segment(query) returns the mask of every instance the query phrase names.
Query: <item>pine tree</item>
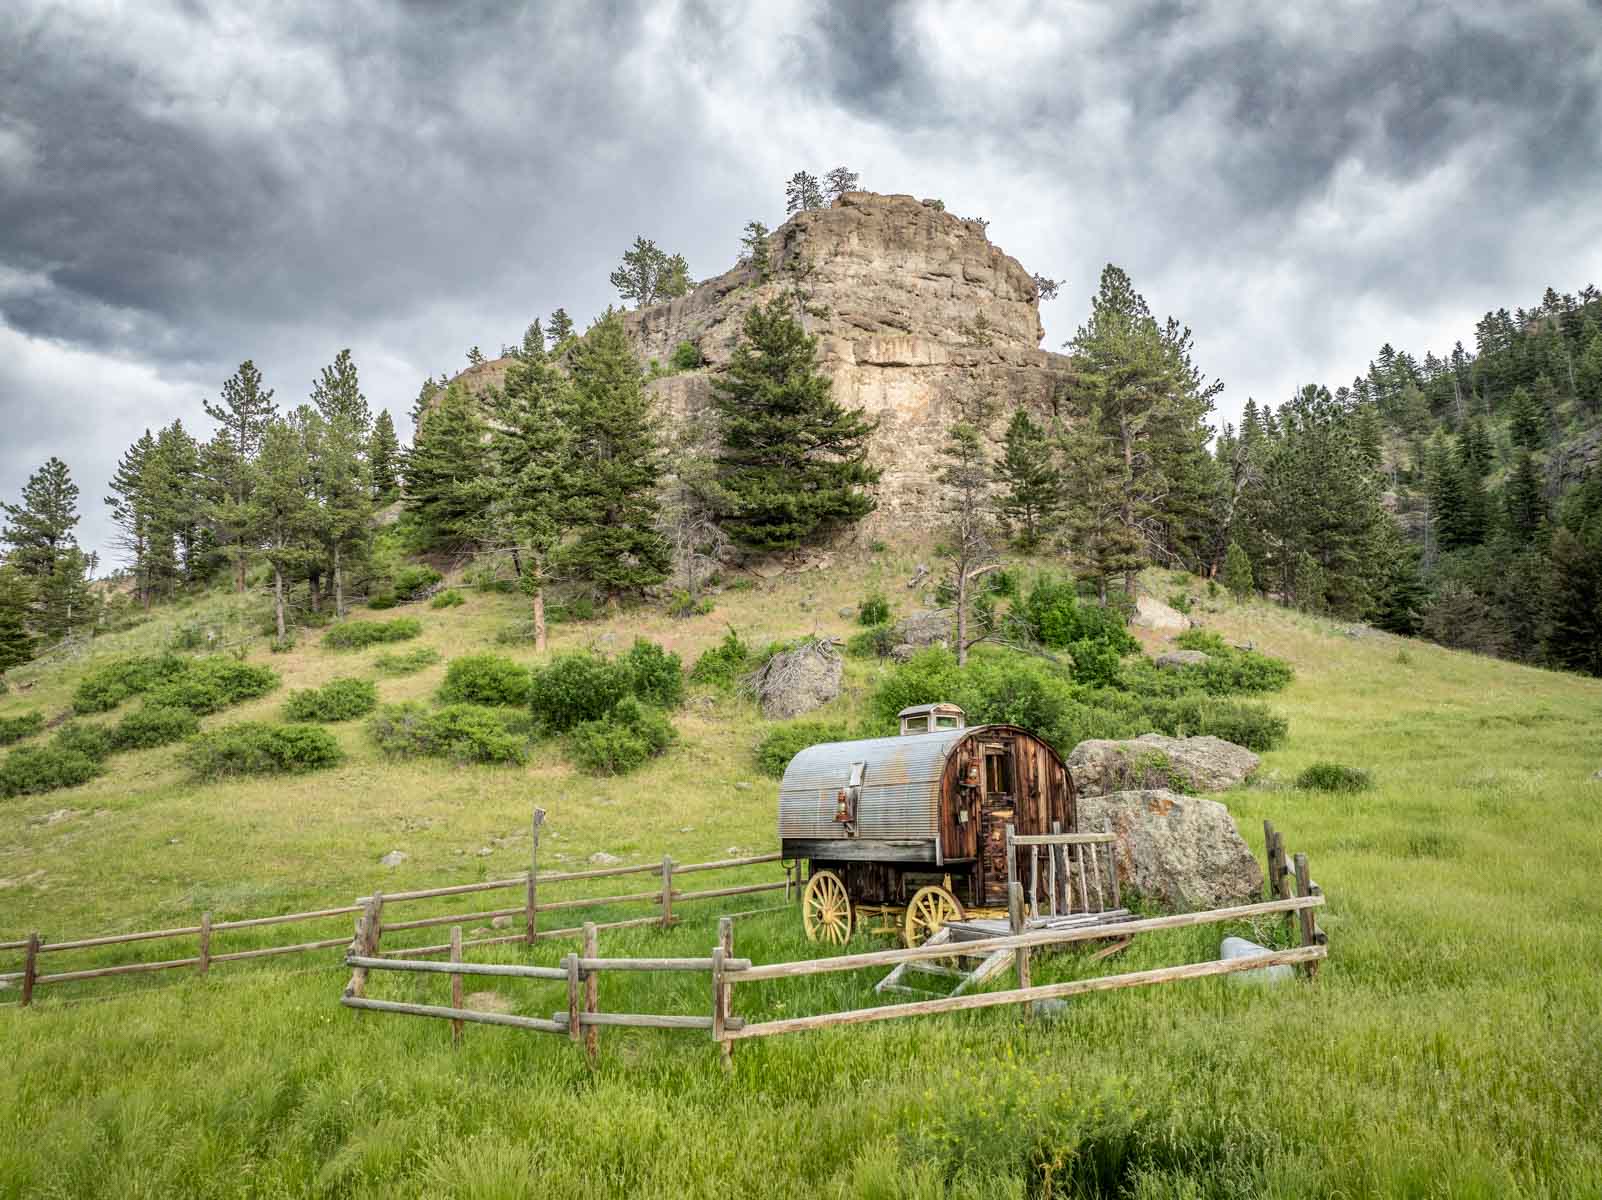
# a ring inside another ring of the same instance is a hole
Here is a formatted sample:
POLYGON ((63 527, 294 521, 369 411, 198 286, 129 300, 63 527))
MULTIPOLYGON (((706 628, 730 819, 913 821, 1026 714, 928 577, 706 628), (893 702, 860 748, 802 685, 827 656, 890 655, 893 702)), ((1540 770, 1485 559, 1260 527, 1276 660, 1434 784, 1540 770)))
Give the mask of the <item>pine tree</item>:
POLYGON ((1554 533, 1550 551, 1550 574, 1547 591, 1547 629, 1544 648, 1548 660, 1559 666, 1593 675, 1602 675, 1602 540, 1583 541, 1565 527, 1554 533))
POLYGON ((315 532, 315 512, 311 493, 311 467, 307 453, 306 428, 313 413, 304 407, 286 417, 272 419, 263 430, 248 508, 250 534, 261 549, 273 573, 273 606, 277 638, 281 644, 286 636, 287 583, 311 560, 307 545, 315 532))
POLYGON ((1239 601, 1244 600, 1255 591, 1255 583, 1250 559, 1244 549, 1236 541, 1231 541, 1227 549, 1222 577, 1223 586, 1239 601))
POLYGON ((402 454, 393 420, 387 409, 381 409, 375 419, 367 452, 373 499, 380 504, 387 504, 393 501, 399 493, 398 479, 402 458, 402 454))
POLYGON ((430 377, 425 379, 410 412, 414 437, 421 426, 423 419, 432 408, 445 385, 430 377))
POLYGON ((1525 386, 1520 385, 1514 388, 1511 401, 1510 432, 1514 446, 1529 450, 1540 450, 1545 447, 1546 441, 1543 415, 1533 394, 1525 386))
POLYGON ((324 367, 315 383, 310 397, 323 420, 330 423, 340 420, 348 421, 357 434, 365 438, 371 428, 372 418, 368 402, 360 387, 357 369, 348 348, 339 351, 333 364, 324 367))
POLYGON ((31 661, 35 650, 35 640, 29 631, 29 623, 34 603, 33 589, 28 578, 14 566, 0 563, 0 677, 12 667, 31 661))
POLYGON ((824 177, 823 190, 829 202, 833 202, 846 193, 859 190, 859 174, 844 166, 839 166, 828 171, 824 177))
POLYGON ((559 307, 551 313, 547 323, 547 334, 550 345, 550 353, 558 355, 566 351, 576 336, 575 324, 564 309, 559 307))
POLYGON ((574 391, 570 426, 573 438, 567 487, 574 535, 555 554, 557 568, 572 578, 590 583, 611 602, 661 582, 670 570, 669 549, 656 528, 659 504, 655 493, 664 470, 656 432, 657 421, 642 387, 641 373, 620 317, 611 314, 593 326, 571 352, 570 365, 574 391))
POLYGON ((473 399, 458 382, 448 385, 432 409, 426 414, 403 465, 405 506, 416 518, 429 547, 454 548, 472 543, 481 531, 481 522, 491 499, 484 426, 473 399))
POLYGON ((1576 399, 1582 411, 1592 414, 1602 414, 1602 330, 1593 317, 1587 317, 1582 332, 1581 348, 1575 364, 1575 385, 1576 399))
POLYGON ((147 428, 142 436, 132 444, 120 459, 109 485, 112 494, 105 499, 118 530, 117 543, 126 553, 133 573, 135 600, 148 609, 152 600, 150 545, 152 517, 145 479, 146 472, 155 453, 155 439, 147 428))
POLYGON ((555 554, 571 524, 572 505, 568 493, 567 471, 575 413, 575 397, 571 379, 541 356, 528 359, 508 371, 503 390, 491 399, 494 422, 490 450, 495 480, 494 496, 488 512, 488 545, 511 554, 524 587, 531 597, 536 652, 547 649, 546 589, 553 580, 555 554))
POLYGON ((1513 535, 1527 544, 1535 542, 1539 538, 1547 516, 1547 509, 1540 477, 1532 454, 1526 450, 1520 456, 1505 486, 1503 499, 1508 528, 1513 535))
POLYGON ((263 388, 261 372, 247 359, 221 389, 220 404, 203 401, 204 412, 220 423, 218 443, 207 456, 208 474, 212 486, 207 515, 215 538, 234 565, 235 591, 244 591, 248 548, 244 541, 247 507, 253 476, 252 468, 268 424, 277 414, 272 390, 263 388))
POLYGON ((546 353, 546 343, 545 334, 537 317, 526 329, 521 340, 520 355, 526 359, 542 359, 546 353))
POLYGON ((780 298, 765 306, 755 306, 746 314, 742 336, 724 374, 713 378, 713 403, 718 419, 719 449, 716 456, 721 522, 734 542, 748 549, 767 552, 792 551, 855 522, 874 509, 874 501, 863 489, 878 481, 879 471, 866 463, 868 442, 876 426, 857 409, 847 410, 832 398, 830 378, 817 369, 816 339, 808 336, 780 298))
POLYGON ((757 221, 751 221, 746 224, 741 240, 742 251, 740 257, 740 262, 755 267, 761 279, 765 281, 770 273, 770 232, 764 223, 757 221))
POLYGON ((90 617, 86 576, 95 562, 78 548, 73 531, 80 518, 76 507, 79 490, 64 462, 52 456, 25 484, 18 504, 0 502, 7 523, 0 530, 0 543, 11 548, 6 562, 28 580, 34 598, 34 627, 47 639, 61 638, 90 617))
POLYGON ((310 515, 311 530, 331 575, 336 616, 345 615, 344 583, 349 566, 363 558, 371 541, 372 481, 368 466, 360 409, 336 404, 330 408, 331 417, 319 412, 308 414, 304 433, 314 508, 310 515))
POLYGON ((1495 462, 1495 452, 1483 421, 1478 417, 1472 417, 1464 425, 1459 435, 1458 450, 1460 460, 1466 469, 1470 469, 1481 479, 1488 475, 1495 462))
POLYGON ((1106 423, 1097 404, 1092 403, 1077 407, 1076 420, 1058 433, 1065 489, 1063 520, 1066 539, 1078 576, 1095 582, 1101 603, 1107 603, 1107 581, 1130 570, 1139 571, 1146 561, 1140 540, 1120 519, 1124 505, 1122 461, 1112 438, 1105 431, 1106 423))
POLYGON ((1323 612, 1326 608, 1326 593, 1328 578, 1323 566, 1305 549, 1297 557, 1294 574, 1293 595, 1296 606, 1308 612, 1323 612))
POLYGON ((955 597, 955 644, 958 666, 966 665, 969 643, 968 630, 976 579, 998 566, 992 538, 992 492, 995 480, 988 448, 993 415, 989 399, 981 388, 971 384, 958 399, 957 411, 940 452, 941 463, 936 476, 943 488, 942 507, 947 519, 940 553, 951 562, 951 581, 955 597))
POLYGON ((468 349, 467 356, 467 360, 470 368, 480 366, 485 364, 487 360, 479 346, 475 344, 468 349))
POLYGON ((1412 547, 1402 544, 1398 530, 1393 553, 1388 556, 1373 607, 1368 615, 1378 628, 1403 636, 1413 636, 1419 632, 1422 616, 1428 605, 1428 593, 1420 576, 1417 552, 1412 547))
POLYGON ((633 299, 638 309, 686 294, 691 287, 687 263, 682 254, 670 255, 656 246, 655 242, 638 235, 633 246, 623 254, 621 265, 610 274, 610 281, 624 299, 633 299))
POLYGON ((1063 504, 1063 481, 1047 431, 1035 423, 1021 406, 1014 414, 1007 429, 1003 456, 995 466, 995 476, 1005 490, 999 499, 998 508, 1002 517, 1014 530, 1014 540, 1020 549, 1033 549, 1056 524, 1063 504))
POLYGON ((793 215, 799 212, 824 207, 824 196, 817 178, 804 170, 798 170, 786 184, 786 212, 793 215))

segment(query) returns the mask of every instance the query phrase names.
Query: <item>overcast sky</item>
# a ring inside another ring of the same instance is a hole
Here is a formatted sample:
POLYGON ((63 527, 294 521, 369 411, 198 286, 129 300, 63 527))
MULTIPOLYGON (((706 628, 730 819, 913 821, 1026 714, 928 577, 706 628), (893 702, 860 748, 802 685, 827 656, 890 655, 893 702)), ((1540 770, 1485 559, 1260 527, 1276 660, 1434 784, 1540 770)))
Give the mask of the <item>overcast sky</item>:
POLYGON ((200 403, 248 356, 289 406, 305 400, 318 367, 351 346, 369 398, 410 432, 406 414, 424 375, 460 369, 470 344, 491 352, 560 304, 582 324, 613 299, 606 276, 636 233, 686 254, 698 278, 730 267, 746 220, 783 221, 783 182, 796 169, 850 164, 870 190, 942 197, 953 213, 989 217, 991 240, 1032 269, 1065 280, 1043 317, 1051 350, 1073 336, 1106 261, 1125 267, 1156 310, 1191 324, 1202 369, 1226 382, 1218 416, 1233 419, 1248 396, 1279 403, 1301 382, 1347 383, 1386 339, 1416 352, 1448 349, 1487 308, 1534 303, 1548 284, 1570 291, 1602 278, 1602 0, 1512 4, 1166 3, 574 3, 214 2, 9 0, 0 7, 0 497, 13 498, 28 473, 52 453, 66 459, 84 490, 83 544, 109 545, 104 487, 119 454, 144 429, 174 420, 209 434, 200 403))

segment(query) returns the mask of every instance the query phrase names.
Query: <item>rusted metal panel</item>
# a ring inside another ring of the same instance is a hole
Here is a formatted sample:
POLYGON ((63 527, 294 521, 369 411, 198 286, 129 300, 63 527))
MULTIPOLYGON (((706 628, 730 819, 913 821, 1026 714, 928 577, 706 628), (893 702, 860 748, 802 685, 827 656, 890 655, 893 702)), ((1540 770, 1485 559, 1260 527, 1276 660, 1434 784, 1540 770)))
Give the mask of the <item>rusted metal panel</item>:
POLYGON ((779 836, 783 839, 845 839, 854 836, 866 839, 900 840, 915 838, 934 839, 938 834, 941 783, 948 751, 973 730, 956 729, 924 734, 821 744, 800 751, 788 766, 780 786, 779 836), (849 784, 851 764, 866 761, 861 794, 856 809, 855 835, 835 819, 836 795, 849 784))

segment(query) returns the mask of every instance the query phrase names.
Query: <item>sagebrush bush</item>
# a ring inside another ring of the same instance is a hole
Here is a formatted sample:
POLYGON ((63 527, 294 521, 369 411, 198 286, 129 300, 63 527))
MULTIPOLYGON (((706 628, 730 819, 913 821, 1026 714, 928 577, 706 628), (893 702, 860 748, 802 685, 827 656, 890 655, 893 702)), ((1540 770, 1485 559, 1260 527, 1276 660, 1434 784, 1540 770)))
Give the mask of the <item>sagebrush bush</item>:
POLYGON ((0 718, 0 746, 8 746, 40 732, 44 726, 44 716, 41 711, 36 710, 14 717, 0 718))
POLYGON ((10 751, 0 763, 0 798, 43 793, 87 783, 105 770, 101 759, 53 743, 48 745, 22 746, 10 751))
POLYGON ((588 773, 607 776, 625 774, 666 751, 677 737, 666 716, 657 710, 632 698, 625 698, 602 718, 583 722, 573 728, 569 736, 569 749, 575 765, 588 773))
POLYGON ((658 644, 642 638, 636 638, 630 649, 619 661, 629 674, 631 692, 638 698, 663 709, 675 709, 682 703, 684 691, 684 678, 681 658, 658 644))
POLYGON ((200 724, 198 716, 187 708, 156 706, 147 701, 139 708, 125 715, 111 734, 112 745, 119 750, 143 749, 165 745, 182 740, 198 732, 200 724))
POLYGON ((441 581, 443 577, 438 570, 423 564, 409 564, 395 571, 392 581, 392 590, 397 599, 415 599, 423 592, 441 581))
POLYGON ((526 761, 533 723, 524 714, 462 703, 431 711, 415 702, 383 706, 368 724, 369 733, 384 754, 394 757, 441 757, 464 763, 521 763, 526 761))
POLYGON ((366 602, 366 607, 370 610, 379 611, 392 609, 398 605, 399 601, 394 591, 382 590, 377 592, 370 594, 366 602))
POLYGON ((669 615, 681 619, 711 613, 715 608, 715 600, 708 595, 696 601, 686 589, 677 589, 670 598, 667 607, 669 615))
POLYGON ((870 627, 884 625, 889 622, 891 615, 889 602, 883 594, 875 592, 864 598, 858 605, 857 618, 859 624, 870 627))
POLYGON ((345 757, 336 739, 325 729, 312 725, 277 725, 259 722, 240 722, 203 733, 192 741, 182 760, 195 777, 210 779, 233 775, 252 775, 298 773, 335 766, 345 757))
POLYGON ((430 607, 434 609, 441 609, 459 606, 465 604, 465 598, 461 592, 453 588, 441 592, 434 596, 430 602, 430 607))
POLYGON ((452 659, 437 696, 442 702, 518 706, 528 704, 530 696, 531 674, 529 669, 504 657, 490 654, 481 654, 452 659))
POLYGON ((324 647, 335 649, 360 649, 376 644, 402 641, 419 636, 422 632, 421 623, 415 618, 404 617, 383 621, 346 621, 330 628, 323 636, 322 643, 324 647))
POLYGON ((754 753, 757 766, 763 774, 772 778, 781 778, 787 765, 799 751, 813 745, 847 740, 849 736, 844 724, 814 721, 791 721, 770 727, 755 746, 754 753))
POLYGON ((109 711, 131 697, 186 672, 190 667, 190 660, 174 654, 132 656, 111 660, 92 669, 79 683, 73 697, 73 710, 81 715, 109 711))
POLYGON ((1296 784, 1299 789, 1332 792, 1356 792, 1366 790, 1373 786, 1372 774, 1367 770, 1330 762, 1317 762, 1304 769, 1297 777, 1296 784))
POLYGON ((410 674, 425 669, 439 660, 440 656, 438 651, 430 647, 417 647, 408 651, 397 653, 381 653, 372 660, 373 667, 382 673, 392 675, 410 674))
POLYGON ((97 761, 103 761, 115 748, 112 732, 103 726, 72 722, 59 728, 50 741, 50 746, 58 751, 79 754, 97 761))
POLYGON ((851 636, 846 642, 845 651, 848 656, 860 658, 887 658, 896 644, 892 626, 885 624, 871 627, 851 636))
POLYGON ((293 691, 286 700, 283 709, 285 719, 292 722, 335 722, 353 719, 371 713, 377 706, 376 688, 373 682, 352 678, 336 678, 318 688, 293 691))
POLYGON ((691 682, 731 690, 751 669, 751 649, 731 626, 720 643, 706 650, 696 661, 689 675, 691 682))
POLYGON ((631 691, 630 673, 619 665, 591 652, 575 652, 554 657, 547 667, 533 671, 530 690, 531 707, 535 717, 545 728, 564 733, 583 721, 600 719, 631 691))
POLYGON ((206 715, 266 694, 280 685, 279 675, 270 668, 241 662, 227 656, 220 655, 193 661, 185 671, 148 691, 146 695, 147 703, 154 707, 187 709, 199 715, 206 715))

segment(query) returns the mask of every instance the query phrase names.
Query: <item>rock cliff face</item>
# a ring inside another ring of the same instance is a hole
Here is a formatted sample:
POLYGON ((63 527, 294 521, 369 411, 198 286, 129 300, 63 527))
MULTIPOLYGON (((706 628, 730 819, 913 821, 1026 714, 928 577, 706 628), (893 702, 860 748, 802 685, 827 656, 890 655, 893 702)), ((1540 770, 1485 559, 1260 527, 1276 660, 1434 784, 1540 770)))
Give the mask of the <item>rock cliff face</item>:
POLYGON ((1038 349, 1043 334, 1033 278, 1018 262, 990 243, 980 222, 961 220, 909 195, 845 194, 831 208, 800 213, 771 234, 768 268, 746 263, 702 284, 681 299, 627 314, 626 321, 644 359, 665 362, 681 341, 696 344, 708 367, 654 381, 649 388, 675 416, 696 411, 711 398, 711 377, 731 356, 749 307, 784 295, 805 303, 804 325, 819 339, 820 365, 833 379, 835 398, 848 407, 861 407, 880 423, 869 456, 884 473, 878 489, 879 507, 863 530, 920 526, 934 517, 937 501, 932 476, 953 404, 968 389, 982 389, 996 401, 998 432, 1017 403, 1046 412, 1070 360, 1038 349))

